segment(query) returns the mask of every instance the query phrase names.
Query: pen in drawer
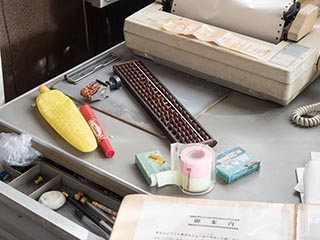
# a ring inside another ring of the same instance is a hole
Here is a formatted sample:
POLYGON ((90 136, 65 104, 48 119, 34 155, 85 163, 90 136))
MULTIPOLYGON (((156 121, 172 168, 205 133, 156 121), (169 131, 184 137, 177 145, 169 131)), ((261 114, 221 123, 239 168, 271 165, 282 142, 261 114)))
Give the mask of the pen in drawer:
POLYGON ((94 222, 89 218, 85 215, 84 214, 84 213, 77 209, 74 210, 75 215, 79 217, 81 222, 87 227, 88 227, 90 231, 91 231, 99 236, 100 236, 106 239, 109 239, 110 235, 107 233, 94 222))
POLYGON ((68 193, 64 192, 63 193, 68 200, 79 210, 88 217, 94 222, 98 225, 105 231, 109 234, 111 233, 112 229, 107 223, 95 216, 87 209, 80 203, 71 197, 70 197, 68 193))
POLYGON ((114 220, 117 215, 117 212, 113 210, 112 209, 105 206, 100 203, 96 202, 97 201, 92 201, 92 204, 98 208, 109 214, 113 217, 114 220))
POLYGON ((98 218, 105 221, 109 223, 113 226, 114 222, 114 220, 109 216, 101 210, 95 206, 91 203, 89 201, 87 197, 82 195, 78 193, 74 195, 74 199, 78 200, 79 201, 93 211, 98 218))

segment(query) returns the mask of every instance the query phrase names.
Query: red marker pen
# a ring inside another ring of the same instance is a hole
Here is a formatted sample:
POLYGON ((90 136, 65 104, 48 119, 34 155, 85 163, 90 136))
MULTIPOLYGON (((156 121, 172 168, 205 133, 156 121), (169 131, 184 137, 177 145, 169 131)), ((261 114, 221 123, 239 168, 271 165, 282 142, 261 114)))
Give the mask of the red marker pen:
POLYGON ((79 109, 85 119, 88 123, 94 134, 97 140, 100 147, 104 153, 107 158, 110 158, 114 156, 115 152, 109 141, 106 136, 100 124, 92 110, 90 106, 88 105, 82 105, 79 109))

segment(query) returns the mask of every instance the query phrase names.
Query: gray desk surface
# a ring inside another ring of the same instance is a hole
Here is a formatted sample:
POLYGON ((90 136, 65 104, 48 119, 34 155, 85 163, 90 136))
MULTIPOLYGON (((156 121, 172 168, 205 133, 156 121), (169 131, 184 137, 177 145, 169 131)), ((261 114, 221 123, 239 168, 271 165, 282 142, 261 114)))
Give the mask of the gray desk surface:
MULTIPOLYGON (((319 128, 304 129, 292 125, 289 119, 292 111, 297 107, 319 101, 320 82, 316 80, 288 106, 281 106, 236 92, 230 91, 228 97, 205 112, 198 119, 208 132, 218 140, 218 145, 214 148, 217 152, 238 144, 261 160, 261 170, 243 178, 229 185, 225 184, 218 180, 212 192, 199 197, 212 199, 256 201, 287 203, 300 202, 299 196, 294 191, 296 180, 295 168, 303 166, 309 159, 310 151, 319 151, 319 128)), ((43 151, 49 158, 122 195, 130 193, 147 193, 188 197, 175 186, 167 186, 159 189, 148 187, 134 163, 134 157, 136 153, 157 149, 161 151, 165 157, 169 159, 169 142, 97 111, 96 114, 107 135, 115 136, 110 140, 116 152, 115 157, 107 160, 99 149, 91 153, 82 153, 74 149, 52 130, 39 114, 36 108, 32 106, 38 93, 36 88, 13 100, 0 108, 0 125, 10 127, 6 131, 28 132, 32 135, 35 147, 43 151)), ((50 87, 63 78, 63 74, 45 83, 50 87)), ((120 49, 128 51, 122 43, 109 51, 120 49)))

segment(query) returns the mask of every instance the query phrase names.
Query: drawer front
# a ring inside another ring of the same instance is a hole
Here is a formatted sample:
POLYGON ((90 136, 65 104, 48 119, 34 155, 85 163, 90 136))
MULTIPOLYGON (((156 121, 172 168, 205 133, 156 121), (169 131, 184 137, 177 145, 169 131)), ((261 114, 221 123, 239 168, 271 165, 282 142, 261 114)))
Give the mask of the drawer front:
MULTIPOLYGON (((83 208, 88 210, 89 206, 93 200, 115 211, 119 209, 121 198, 114 195, 110 196, 108 192, 83 178, 73 176, 66 172, 61 168, 54 166, 42 158, 39 162, 25 171, 21 172, 17 169, 4 164, 0 165, 0 171, 11 175, 0 182, 0 207, 1 211, 0 224, 0 239, 87 239, 103 239, 99 231, 94 228, 88 227, 87 222, 75 215, 76 206, 72 202, 67 199, 66 203, 59 209, 53 210, 42 204, 38 201, 40 196, 44 193, 53 190, 68 193, 70 199, 76 194, 80 192, 89 199, 83 204, 78 202, 83 208)), ((115 217, 104 212, 111 219, 115 217)), ((113 224, 109 222, 110 230, 113 224)))

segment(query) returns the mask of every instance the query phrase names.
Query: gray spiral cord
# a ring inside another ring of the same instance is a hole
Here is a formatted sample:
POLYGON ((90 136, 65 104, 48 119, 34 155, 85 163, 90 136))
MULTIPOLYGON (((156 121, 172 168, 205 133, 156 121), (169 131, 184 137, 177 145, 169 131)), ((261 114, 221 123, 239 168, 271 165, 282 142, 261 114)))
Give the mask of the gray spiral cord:
MULTIPOLYGON (((312 127, 316 126, 320 124, 320 102, 316 103, 300 107, 293 111, 291 119, 294 123, 300 126, 305 127, 312 127), (314 114, 313 116, 310 114, 314 114)), ((320 72, 320 52, 316 62, 316 72, 320 72)))
POLYGON ((291 119, 294 123, 300 126, 305 127, 313 127, 318 125, 319 123, 320 125, 320 102, 318 103, 312 104, 297 108, 297 109, 293 111, 291 119), (309 114, 313 114, 311 113, 315 113, 315 115, 311 117, 307 117, 306 115, 309 114))

